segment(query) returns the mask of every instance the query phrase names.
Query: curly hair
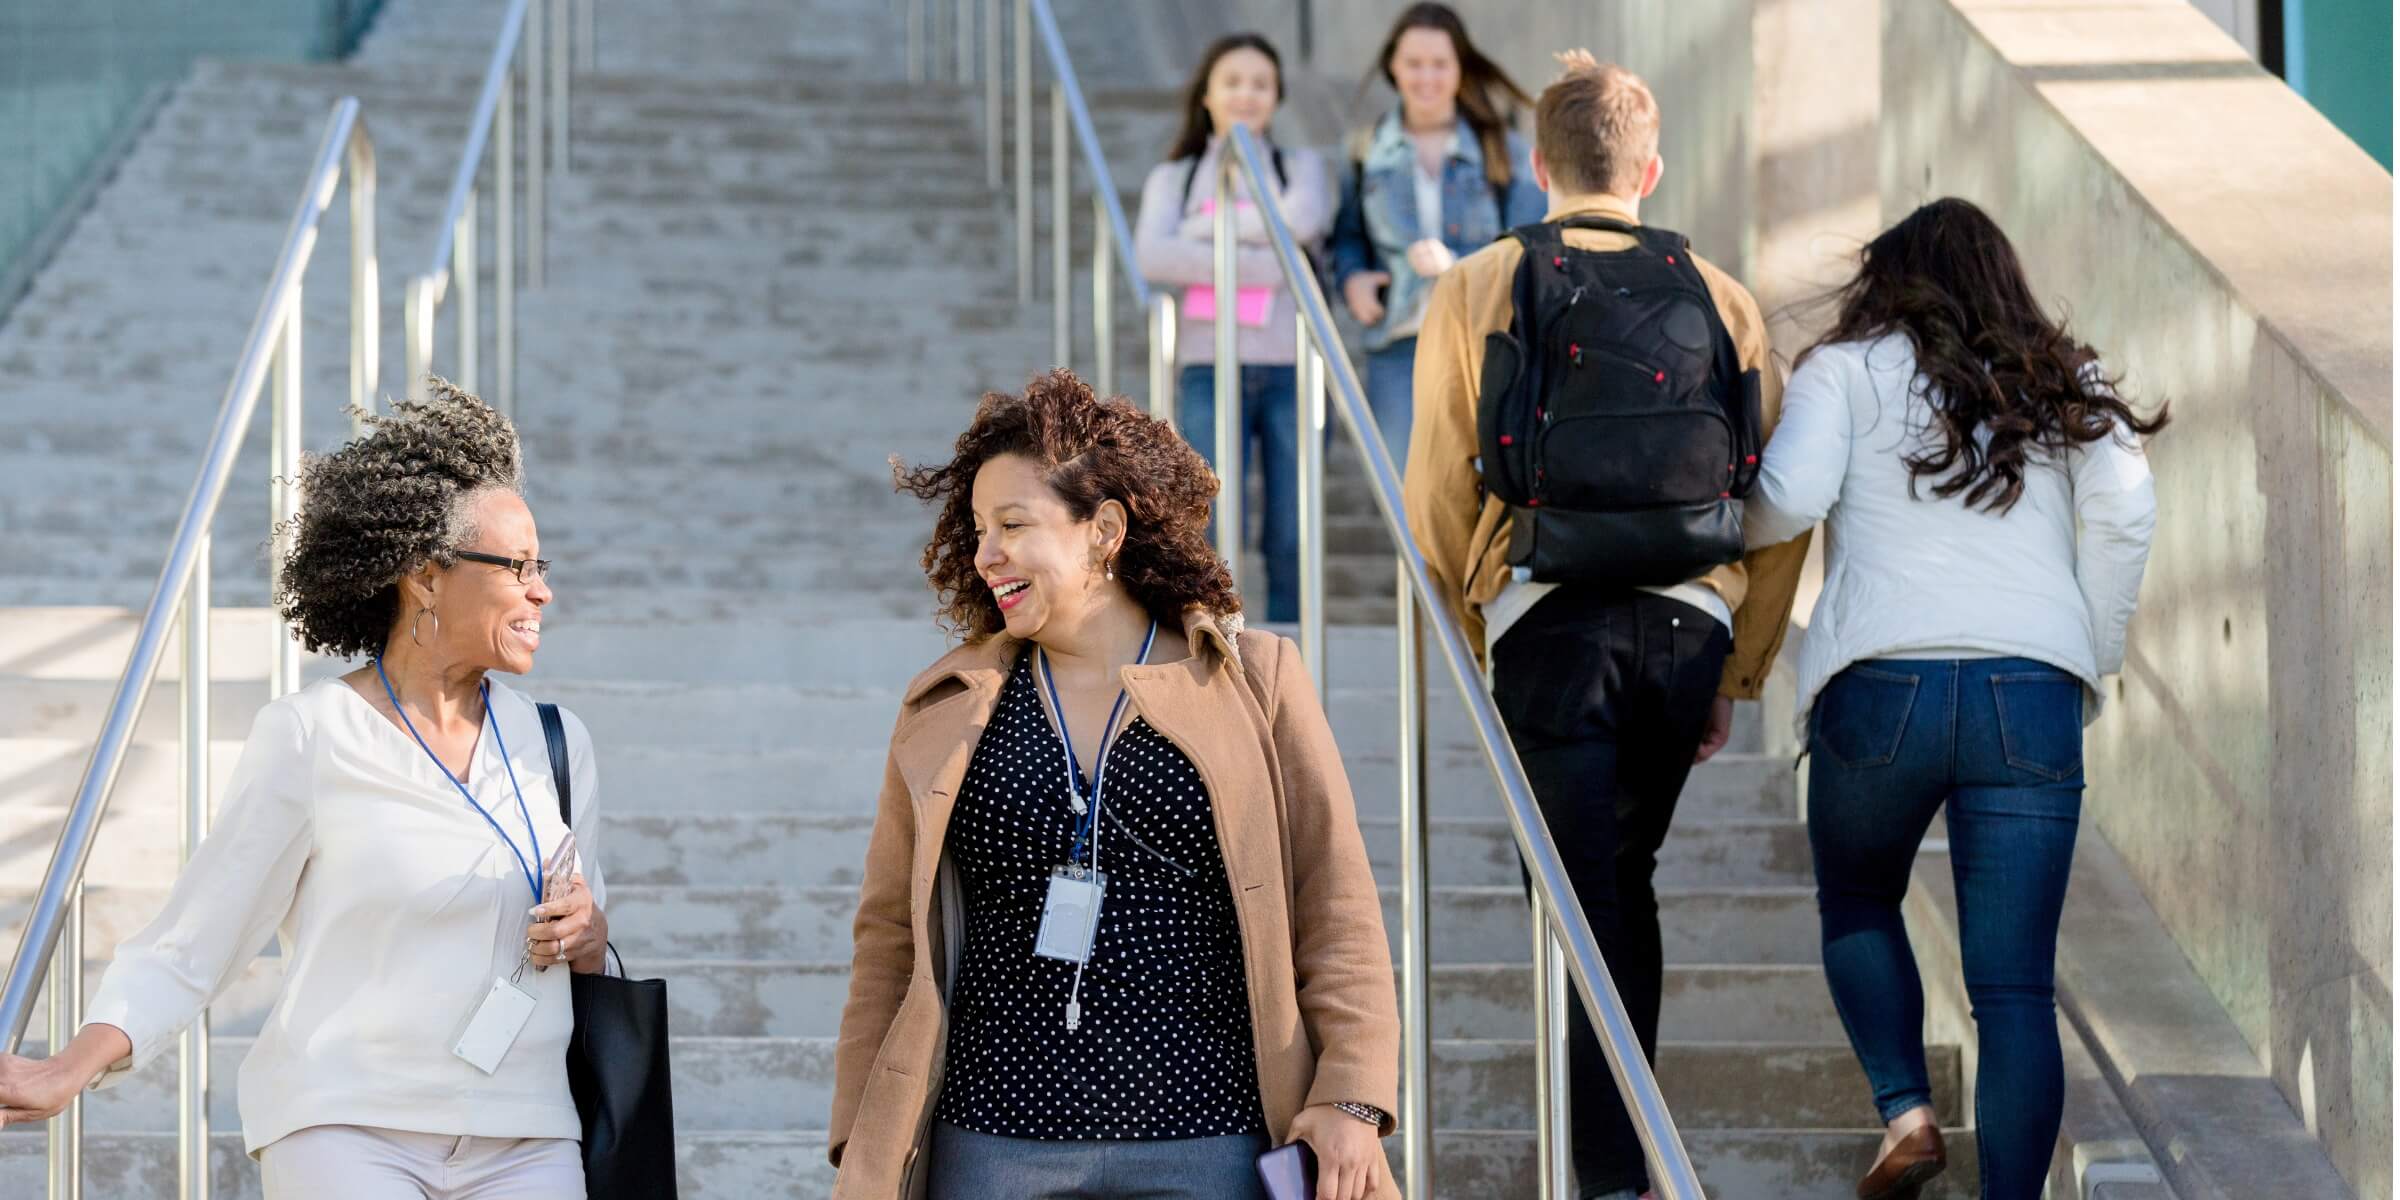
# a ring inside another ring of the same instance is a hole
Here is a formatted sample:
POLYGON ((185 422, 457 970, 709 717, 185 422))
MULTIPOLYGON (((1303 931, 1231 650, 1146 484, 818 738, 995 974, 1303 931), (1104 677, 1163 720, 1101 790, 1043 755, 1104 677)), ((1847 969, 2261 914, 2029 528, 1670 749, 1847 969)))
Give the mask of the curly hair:
POLYGON ((1839 308, 1833 326, 1799 356, 1801 361, 1828 344, 1869 341, 1899 332, 1914 346, 1921 392, 1934 406, 1933 443, 1903 459, 1911 474, 1911 490, 1929 479, 1934 496, 1945 500, 1963 496, 1966 506, 2004 515, 2022 498, 2028 466, 2126 430, 2147 438, 2169 424, 2167 405, 2144 419, 2120 396, 2120 380, 2102 372, 2097 352, 2044 312, 2004 231, 1981 208, 1961 198, 1941 198, 1919 208, 1864 247, 1858 273, 1832 295, 1839 308))
POLYGON ((393 416, 365 415, 369 431, 330 454, 306 456, 301 473, 302 508, 276 534, 288 541, 273 602, 305 649, 345 658, 381 654, 399 611, 401 578, 430 564, 450 566, 455 549, 474 539, 474 505, 486 491, 520 491, 522 479, 519 439, 510 421, 477 397, 435 378, 427 401, 396 401, 393 416))
POLYGON ((1128 529, 1114 567, 1118 580, 1150 615, 1170 625, 1195 606, 1218 618, 1238 615, 1242 601, 1207 535, 1219 481, 1204 459, 1167 425, 1145 415, 1122 397, 1102 400, 1074 373, 1060 368, 1034 378, 1021 395, 986 392, 948 462, 909 469, 893 458, 896 488, 942 505, 921 563, 941 601, 940 622, 971 639, 996 634, 1004 624, 999 608, 974 567, 977 545, 972 510, 972 485, 981 466, 1000 455, 1019 454, 1039 465, 1045 480, 1076 520, 1090 520, 1104 502, 1115 499, 1128 511, 1128 529))

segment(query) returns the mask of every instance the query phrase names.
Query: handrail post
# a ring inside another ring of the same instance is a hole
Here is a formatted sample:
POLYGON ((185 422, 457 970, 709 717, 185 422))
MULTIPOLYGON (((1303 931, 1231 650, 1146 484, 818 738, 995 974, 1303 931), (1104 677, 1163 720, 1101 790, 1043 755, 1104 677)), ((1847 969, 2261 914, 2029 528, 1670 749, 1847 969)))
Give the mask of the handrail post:
POLYGON ((544 210, 546 202, 544 75, 542 0, 530 0, 520 32, 519 51, 524 57, 526 169, 526 213, 525 248, 527 285, 537 290, 545 286, 544 210))
POLYGON ((1235 315, 1237 291, 1237 228, 1234 213, 1236 159, 1229 150, 1221 153, 1215 189, 1214 235, 1214 427, 1215 459, 1220 481, 1217 528, 1218 548, 1237 592, 1241 589, 1245 486, 1241 412, 1242 394, 1235 315))
MULTIPOLYGON (((178 865, 186 867, 208 828, 211 784, 211 566, 213 539, 205 534, 198 540, 197 565, 183 600, 181 816, 178 865)), ((209 1119, 207 1104, 210 1068, 208 1015, 205 1007, 180 1036, 178 1148, 180 1200, 209 1200, 209 1119)), ((271 559, 271 574, 280 572, 280 554, 271 559)))
MULTIPOLYGON (((80 1027, 83 1008, 82 979, 85 924, 84 885, 79 877, 69 889, 49 976, 49 1053, 56 1054, 68 1044, 80 1027)), ((47 1133, 49 1200, 81 1200, 81 1170, 83 1095, 79 1092, 66 1109, 51 1121, 47 1133)))
POLYGON ((954 29, 958 37, 958 83, 970 85, 974 80, 974 0, 958 0, 958 29, 954 29))
POLYGON ((901 0, 905 6, 905 39, 908 82, 915 84, 925 82, 924 45, 926 41, 926 11, 928 0, 901 0))
POLYGON ((1556 1135, 1561 1123, 1556 1118, 1565 1086, 1551 1048, 1565 1037, 1558 1018, 1549 1001, 1553 988, 1553 963, 1549 925, 1549 902, 1538 888, 1530 896, 1532 931, 1532 988, 1534 1004, 1534 1043, 1536 1103, 1536 1149, 1537 1195, 1540 1200, 1570 1200, 1572 1193, 1560 1180, 1566 1169, 1566 1147, 1556 1135))
POLYGON ((477 393, 480 333, 477 297, 479 286, 475 243, 479 189, 471 187, 467 193, 467 201, 453 230, 451 279, 456 298, 456 364, 453 380, 462 391, 477 393))
POLYGON ((1327 550, 1323 492, 1325 428, 1324 361, 1303 321, 1298 321, 1295 364, 1298 497, 1299 645, 1303 663, 1317 687, 1322 701, 1330 700, 1327 674, 1325 564, 1327 550))
POLYGON ((982 0, 983 15, 984 105, 985 149, 987 187, 996 193, 1003 185, 1002 136, 1002 34, 1000 26, 1000 0, 982 0))
POLYGON ((1178 306, 1174 295, 1166 288, 1153 291, 1149 314, 1149 406, 1152 417, 1175 429, 1177 423, 1177 362, 1178 306))
POLYGON ((514 70, 503 74, 500 103, 495 107, 493 132, 495 256, 495 354, 497 410, 514 420, 516 278, 514 114, 510 94, 514 79, 514 70))
POLYGON ((1050 100, 1051 179, 1052 197, 1053 366, 1064 368, 1072 365, 1071 324, 1073 288, 1072 283, 1071 165, 1066 95, 1054 76, 1050 100))
MULTIPOLYGON (((291 539, 290 523, 299 511, 299 479, 302 439, 302 289, 295 283, 284 330, 278 340, 271 368, 270 453, 270 532, 276 543, 270 561, 270 597, 280 585, 281 564, 291 539)), ((278 604, 270 606, 276 610, 271 629, 272 640, 269 691, 271 700, 299 689, 300 652, 278 604)))
POLYGON ((402 391, 413 400, 427 399, 426 381, 430 368, 434 318, 434 300, 431 280, 422 275, 407 280, 404 295, 403 328, 405 378, 402 391))
POLYGON ((1015 0, 1014 29, 1015 60, 1014 65, 1015 237, 1018 274, 1018 302, 1024 306, 1033 302, 1033 198, 1031 44, 1031 0, 1015 0))
POLYGON ((351 227, 351 321, 350 394, 354 437, 365 432, 365 415, 378 405, 381 342, 379 274, 375 214, 377 189, 375 159, 371 142, 359 131, 354 134, 347 155, 351 227))
POLYGON ((1570 1034, 1568 1007, 1568 975, 1563 949, 1555 930, 1546 922, 1539 927, 1536 949, 1544 965, 1537 1002, 1543 1017, 1536 1026, 1547 1024, 1548 1036, 1535 1047, 1544 1064, 1536 1072, 1547 1076, 1549 1088, 1540 1112, 1546 1124, 1540 1136, 1554 1151, 1544 1165, 1548 1193, 1561 1198, 1572 1196, 1571 1089, 1569 1075, 1568 1041, 1570 1034))
POLYGON ((1096 179, 1093 201, 1092 311, 1095 359, 1094 376, 1098 393, 1104 397, 1114 394, 1115 356, 1113 309, 1113 269, 1114 233, 1106 212, 1106 198, 1097 191, 1102 180, 1096 179))
POLYGON ((550 127, 552 162, 562 180, 572 174, 571 153, 571 94, 572 6, 577 0, 550 0, 551 35, 548 48, 551 56, 551 101, 553 122, 550 127))
POLYGON ((1429 806, 1426 785, 1424 656, 1416 603, 1405 561, 1396 572, 1399 725, 1398 760, 1401 879, 1401 1005, 1404 1070, 1400 1100, 1401 1156, 1406 1200, 1429 1200, 1433 1196, 1432 1113, 1430 1094, 1431 1038, 1429 987, 1430 889, 1427 839, 1429 806))

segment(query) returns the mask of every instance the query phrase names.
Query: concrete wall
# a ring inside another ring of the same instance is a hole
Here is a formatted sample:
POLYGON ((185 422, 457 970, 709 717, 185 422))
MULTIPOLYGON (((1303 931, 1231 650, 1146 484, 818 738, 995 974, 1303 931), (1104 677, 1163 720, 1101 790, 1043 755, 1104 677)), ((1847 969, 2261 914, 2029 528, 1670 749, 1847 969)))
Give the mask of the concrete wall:
POLYGON ((2163 519, 2118 695, 2091 737, 2089 811, 2286 1095, 2362 1196, 2390 1196, 2391 922, 2391 178, 2196 11, 2183 3, 2026 5, 1988 0, 1931 0, 1885 6, 1880 176, 1886 218, 1938 194, 1969 197, 2013 232, 2039 291, 2069 312, 2081 336, 2103 348, 2139 402, 2172 401, 2177 421, 2151 445, 2163 519))

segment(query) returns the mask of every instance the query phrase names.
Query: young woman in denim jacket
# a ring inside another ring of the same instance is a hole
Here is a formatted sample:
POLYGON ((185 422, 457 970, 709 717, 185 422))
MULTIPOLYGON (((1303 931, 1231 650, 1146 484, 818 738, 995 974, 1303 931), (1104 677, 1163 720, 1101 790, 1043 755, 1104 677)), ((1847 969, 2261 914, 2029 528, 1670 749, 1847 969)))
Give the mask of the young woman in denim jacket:
MULTIPOLYGON (((1214 207, 1216 172, 1226 128, 1243 123, 1268 143, 1282 213, 1293 239, 1306 251, 1323 239, 1332 208, 1324 159, 1313 151, 1274 147, 1268 129, 1284 91, 1279 58, 1271 43, 1253 32, 1225 37, 1208 47, 1184 93, 1184 122, 1166 160, 1152 170, 1145 181, 1134 232, 1136 265, 1153 285, 1180 289, 1177 424, 1184 438, 1215 467, 1214 318, 1214 207)), ((1279 622, 1297 620, 1299 608, 1295 303, 1244 186, 1237 207, 1237 345, 1242 403, 1238 422, 1247 462, 1255 462, 1265 484, 1260 526, 1267 576, 1267 618, 1279 622)))
POLYGON ((1455 262, 1513 227, 1542 220, 1547 200, 1532 176, 1529 141, 1508 126, 1513 104, 1531 107, 1530 97, 1472 44, 1457 13, 1442 3, 1419 3, 1397 20, 1376 62, 1382 78, 1400 95, 1399 107, 1353 137, 1329 249, 1329 272, 1353 316, 1366 328, 1367 388, 1371 408, 1397 463, 1405 465, 1413 416, 1413 367, 1417 333, 1434 280, 1455 262))

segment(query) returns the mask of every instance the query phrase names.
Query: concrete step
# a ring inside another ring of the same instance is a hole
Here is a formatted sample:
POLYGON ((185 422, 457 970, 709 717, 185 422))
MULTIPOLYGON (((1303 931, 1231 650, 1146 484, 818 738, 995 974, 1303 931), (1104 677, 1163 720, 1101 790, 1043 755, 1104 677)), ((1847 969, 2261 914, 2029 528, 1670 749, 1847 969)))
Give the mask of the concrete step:
MULTIPOLYGON (((1879 1133, 1771 1130, 1690 1131, 1684 1138, 1709 1194, 1724 1197, 1772 1197, 1776 1200, 1852 1200, 1854 1180, 1872 1164, 1879 1133)), ((689 1200, 752 1200, 768 1196, 805 1200, 830 1196, 835 1174, 826 1162, 822 1130, 794 1133, 686 1134, 678 1137, 678 1192, 689 1200)), ((1446 1196, 1529 1196, 1535 1192, 1531 1133, 1446 1131, 1435 1136, 1437 1193, 1446 1196)), ((118 1200, 168 1200, 175 1195, 175 1146, 172 1134, 94 1134, 87 1137, 86 1193, 118 1200)), ((254 1163, 242 1153, 238 1134, 219 1134, 211 1143, 212 1194, 231 1200, 259 1200, 254 1163)), ((10 1195, 37 1195, 42 1187, 42 1139, 0 1135, 0 1186, 10 1195)), ((1975 1142, 1960 1132, 1950 1138, 1951 1169, 1923 1192, 1921 1200, 1959 1200, 1974 1194, 1975 1142)))
MULTIPOLYGON (((1848 1046, 1667 1043, 1660 1047, 1656 1072, 1680 1128, 1688 1132, 1717 1129, 1834 1128, 1873 1124, 1868 1084, 1848 1046)), ((676 1037, 670 1043, 679 1132, 800 1131, 821 1126, 832 1105, 836 1046, 834 1038, 676 1037)), ((1534 1047, 1526 1040, 1440 1040, 1432 1046, 1436 1120, 1445 1129, 1531 1129, 1534 1124, 1534 1047)), ((171 1049, 132 1078, 88 1096, 84 1116, 89 1128, 114 1132, 172 1132, 177 1124, 177 1052, 171 1049)), ((253 1038, 214 1037, 210 1047, 210 1120, 219 1129, 239 1128, 238 1079, 253 1038)), ((1960 1085, 1957 1047, 1930 1047, 1928 1065, 1944 1124, 1955 1121, 1960 1085)), ((15 1136, 38 1136, 37 1129, 11 1126, 15 1136)), ((27 1053, 47 1053, 38 1042, 27 1053)))
MULTIPOLYGON (((789 749, 793 744, 887 746, 899 700, 896 690, 799 687, 775 684, 679 684, 577 680, 533 676, 522 688, 575 711, 608 745, 641 744, 718 752, 789 749)), ((114 682, 28 679, 0 675, 0 734, 21 737, 83 737, 95 730, 113 694, 114 682)), ((1397 724, 1397 697, 1387 689, 1334 689, 1325 703, 1337 745, 1384 745, 1397 724)), ((219 682, 210 691, 216 731, 223 738, 247 737, 251 717, 265 702, 265 683, 219 682)), ((1454 704, 1427 704, 1427 750, 1449 758, 1479 751, 1479 745, 1462 710, 1454 704)), ((174 695, 152 696, 134 736, 145 741, 179 737, 174 695)), ((1757 714, 1754 705, 1737 717, 1736 749, 1758 743, 1757 714)))
MULTIPOLYGON (((820 811, 730 811, 730 815, 614 808, 602 799, 599 841, 593 848, 612 883, 660 883, 664 886, 790 886, 794 883, 857 883, 874 816, 820 811)), ((1672 831, 1658 854, 1658 883, 1667 888, 1775 888, 1804 891, 1813 881, 1807 861, 1807 831, 1796 821, 1693 822, 1672 831)), ((109 810, 84 870, 91 883, 141 883, 174 876, 176 826, 161 810, 173 804, 173 793, 158 789, 151 804, 109 810)), ((1435 825, 1430 856, 1443 863, 1441 879, 1503 890, 1517 887, 1517 861, 1507 825, 1489 819, 1435 825)), ((0 811, 0 886, 28 886, 39 879, 66 815, 72 789, 52 804, 13 804, 0 811)), ((1397 878, 1397 834, 1389 820, 1369 818, 1368 859, 1386 882, 1397 878)), ((639 792, 626 792, 626 803, 644 802, 639 792)))
MULTIPOLYGON (((609 871, 607 903, 612 937, 620 952, 636 959, 836 961, 848 958, 858 897, 853 868, 811 876, 826 882, 784 886, 718 881, 701 884, 641 882, 637 872, 609 871)), ((1668 887, 1659 896, 1666 961, 1689 965, 1736 962, 1808 964, 1819 958, 1813 894, 1803 888, 1745 891, 1668 887)), ((1431 952, 1436 963, 1530 962, 1530 916, 1518 888, 1435 887, 1431 899, 1431 952)), ((110 873, 87 874, 86 938, 93 961, 103 963, 114 947, 149 923, 167 899, 164 886, 106 882, 110 873)), ((0 893, 0 944, 15 944, 39 876, 12 864, 0 893)), ((1398 959, 1398 890, 1382 888, 1382 912, 1394 959, 1398 959)))
MULTIPOLYGON (((737 1037, 830 1037, 836 1035, 850 967, 846 951, 838 961, 762 960, 721 961, 629 955, 625 965, 633 976, 669 980, 672 1028, 681 1035, 737 1037)), ((1669 965, 1664 972, 1661 1039, 1680 1042, 1838 1044, 1846 1040, 1818 965, 1669 965)), ((1530 964, 1435 963, 1429 973, 1432 1036, 1447 1039, 1527 1039, 1532 1033, 1530 964)), ((244 966, 211 1009, 213 1031, 226 1036, 254 1036, 275 998, 281 978, 280 958, 269 953, 244 966)), ((100 967, 87 965, 87 990, 98 985, 100 967)), ((31 1028, 41 1028, 47 1009, 38 1001, 31 1028)))

